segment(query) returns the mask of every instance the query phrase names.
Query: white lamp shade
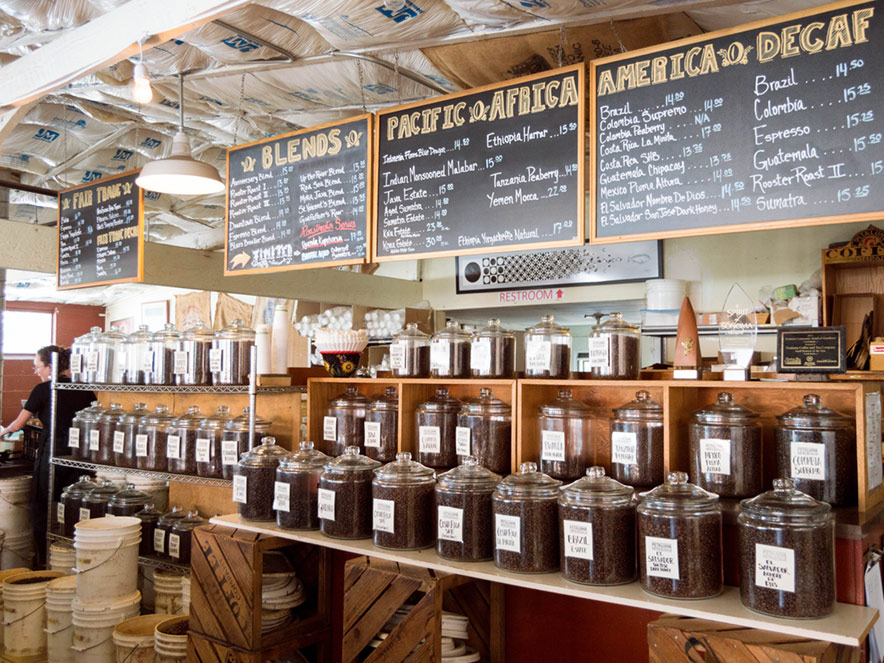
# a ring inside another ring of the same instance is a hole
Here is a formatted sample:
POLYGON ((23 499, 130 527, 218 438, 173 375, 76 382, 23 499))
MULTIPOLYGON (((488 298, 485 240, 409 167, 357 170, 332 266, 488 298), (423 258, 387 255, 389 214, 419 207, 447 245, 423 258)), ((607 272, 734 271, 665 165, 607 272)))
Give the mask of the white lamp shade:
POLYGON ((202 195, 219 193, 225 189, 225 184, 214 167, 191 157, 189 137, 180 131, 173 140, 172 154, 166 158, 149 162, 142 169, 135 183, 144 190, 176 195, 202 195))

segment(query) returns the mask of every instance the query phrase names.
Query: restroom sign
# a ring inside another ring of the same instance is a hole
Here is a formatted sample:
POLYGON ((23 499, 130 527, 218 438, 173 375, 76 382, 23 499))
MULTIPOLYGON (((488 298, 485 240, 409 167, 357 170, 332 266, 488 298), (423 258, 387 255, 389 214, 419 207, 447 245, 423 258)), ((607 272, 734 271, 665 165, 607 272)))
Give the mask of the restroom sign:
POLYGON ((498 301, 501 303, 515 303, 538 302, 546 301, 551 302, 563 301, 565 292, 560 288, 553 288, 551 289, 542 289, 511 291, 498 293, 498 301))

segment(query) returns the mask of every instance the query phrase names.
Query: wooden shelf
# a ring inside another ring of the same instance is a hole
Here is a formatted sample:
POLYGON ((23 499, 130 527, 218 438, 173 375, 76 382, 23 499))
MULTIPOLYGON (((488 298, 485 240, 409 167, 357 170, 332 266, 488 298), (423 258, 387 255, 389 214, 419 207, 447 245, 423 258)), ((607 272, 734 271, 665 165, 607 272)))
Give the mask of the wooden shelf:
POLYGON ((444 560, 436 555, 433 549, 410 552, 389 551, 375 547, 370 540, 344 540, 328 538, 315 531, 292 531, 279 528, 273 523, 256 523, 243 520, 235 514, 212 518, 210 522, 343 551, 470 577, 513 586, 643 609, 695 617, 738 626, 773 631, 787 635, 859 647, 878 617, 877 610, 861 606, 839 603, 830 617, 814 620, 790 620, 766 616, 749 610, 741 605, 738 587, 726 587, 721 595, 713 599, 695 600, 674 600, 655 597, 642 591, 638 582, 612 587, 585 586, 571 583, 558 573, 535 575, 520 575, 498 570, 492 562, 461 563, 444 560))

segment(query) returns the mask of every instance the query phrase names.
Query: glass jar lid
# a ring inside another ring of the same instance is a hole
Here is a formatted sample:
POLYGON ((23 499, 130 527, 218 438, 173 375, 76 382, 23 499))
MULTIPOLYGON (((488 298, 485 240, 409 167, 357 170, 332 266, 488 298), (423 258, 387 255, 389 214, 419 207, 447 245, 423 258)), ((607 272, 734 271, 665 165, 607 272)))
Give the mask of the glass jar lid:
POLYGON ((759 421, 759 414, 734 402, 734 394, 727 392, 720 392, 717 398, 717 402, 693 413, 692 418, 695 422, 705 424, 746 424, 753 425, 759 421))
POLYGON ((276 444, 275 438, 270 436, 262 437, 261 444, 241 454, 240 466, 251 467, 277 467, 281 459, 289 454, 287 450, 276 444))
POLYGON ((831 518, 831 506, 795 489, 793 478, 778 478, 773 480, 773 489, 751 498, 740 501, 740 522, 758 522, 797 525, 816 525, 828 522, 831 518))
POLYGON ((213 429, 219 429, 225 427, 229 421, 233 418, 231 414, 228 406, 223 405, 218 407, 216 413, 201 420, 200 428, 213 429))
POLYGON ((139 422, 141 418, 150 414, 145 403, 136 403, 133 409, 125 413, 123 417, 121 418, 120 423, 125 424, 134 424, 139 422))
POLYGON ((330 460, 325 466, 324 473, 333 474, 343 474, 358 473, 372 471, 379 467, 381 463, 364 455, 360 454, 360 448, 357 446, 349 446, 344 449, 344 454, 330 460))
POLYGON ((196 509, 192 509, 187 513, 185 517, 176 520, 171 526, 171 531, 176 532, 188 532, 205 523, 203 518, 200 517, 198 512, 196 509))
POLYGON ((118 327, 112 326, 103 334, 98 339, 100 342, 112 344, 121 344, 127 339, 127 335, 121 331, 118 327))
POLYGON ((105 412, 105 409, 100 401, 92 401, 90 406, 81 410, 76 413, 75 418, 82 421, 97 421, 98 417, 105 412))
POLYGON ((121 491, 116 484, 108 480, 104 480, 91 490, 83 499, 83 503, 97 503, 108 502, 112 496, 121 491))
POLYGON ((558 496, 562 481, 557 480, 539 471, 536 462, 527 462, 520 465, 518 472, 511 474, 503 479, 496 488, 495 495, 517 499, 548 498, 554 498, 558 496))
POLYGON ((180 415, 171 422, 171 427, 192 430, 198 429, 204 420, 204 419, 198 406, 190 406, 186 412, 180 415))
POLYGON ((445 341, 461 343, 469 341, 471 337, 471 333, 462 329, 457 321, 449 320, 444 328, 432 335, 431 342, 440 341, 445 341))
POLYGON ((439 475, 437 479, 437 487, 441 490, 448 490, 456 492, 468 492, 491 493, 501 480, 501 476, 480 465, 477 457, 471 455, 463 457, 460 465, 439 475))
POLYGON ((640 494, 641 505, 651 512, 676 512, 684 514, 699 513, 717 511, 719 496, 688 482, 688 475, 684 472, 672 472, 667 475, 665 483, 649 491, 640 494))
POLYGON ((473 332, 473 341, 482 338, 514 338, 514 333, 501 327, 499 319, 493 318, 488 320, 487 325, 473 332))
POLYGON ((215 338, 215 332, 210 328, 206 322, 202 321, 198 321, 192 326, 185 330, 181 335, 181 341, 192 341, 204 343, 209 343, 215 338))
POLYGON ((178 505, 173 505, 170 511, 160 517, 158 524, 161 525, 172 525, 174 521, 185 517, 186 515, 182 507, 178 505))
POLYGON ((370 403, 370 399, 359 393, 356 386, 351 385, 346 388, 345 392, 334 397, 329 402, 329 407, 333 409, 365 409, 370 403))
POLYGON ((562 488, 559 498, 559 503, 566 506, 591 507, 616 507, 627 506, 633 502, 634 489, 621 483, 610 477, 606 476, 604 467, 594 466, 587 469, 585 476, 562 488))
POLYGON ((121 419, 126 413, 121 404, 117 403, 111 403, 108 409, 102 412, 98 417, 98 421, 103 422, 113 422, 121 419))
POLYGON ((382 466, 374 471, 376 483, 384 485, 410 485, 435 482, 435 471, 412 459, 412 454, 408 452, 400 452, 396 454, 395 460, 382 466))
POLYGON ((607 333, 621 333, 638 334, 638 326, 623 320, 621 312, 612 312, 603 320, 597 325, 593 327, 592 335, 597 336, 607 333))
POLYGON ((146 325, 140 325, 135 332, 133 332, 126 337, 126 342, 129 344, 145 344, 151 341, 154 335, 149 331, 149 327, 146 325))
POLYGON ((87 475, 81 475, 78 481, 68 486, 64 490, 64 492, 68 497, 73 498, 81 497, 87 494, 98 485, 93 481, 91 476, 87 475))
POLYGON ((330 457, 320 451, 315 449, 313 441, 302 441, 299 445, 299 450, 286 456, 280 460, 279 466, 280 470, 292 472, 314 472, 323 468, 331 459, 330 457))
POLYGON ((432 412, 455 413, 459 411, 461 407, 461 402, 455 398, 449 395, 449 389, 445 387, 441 387, 436 390, 436 395, 427 401, 421 403, 416 406, 416 411, 421 412, 432 412))
POLYGON ((635 400, 629 402, 612 410, 616 418, 622 420, 663 421, 663 407, 652 399, 650 392, 645 390, 641 390, 635 393, 635 400))
POLYGON ((181 339, 181 334, 172 323, 166 323, 162 329, 153 334, 152 341, 157 342, 175 342, 181 339))
POLYGON ((393 386, 388 386, 383 395, 379 396, 368 405, 369 409, 375 411, 398 411, 398 395, 397 388, 393 386))
POLYGON ((586 405, 580 401, 573 398, 573 391, 570 389, 560 389, 558 393, 558 397, 552 402, 539 406, 538 410, 542 416, 584 418, 591 416, 591 409, 586 405))
POLYGON ((539 323, 526 329, 525 333, 537 336, 546 336, 550 337, 557 336, 570 336, 570 332, 569 328, 559 325, 554 322, 554 316, 550 315, 543 315, 539 323))
MULTIPOLYGON (((249 432, 249 421, 250 409, 245 407, 242 414, 229 420, 225 426, 226 430, 238 432, 249 432)), ((255 418, 255 429, 256 433, 269 431, 272 423, 261 418, 256 413, 255 418)))
POLYGON ((803 399, 803 404, 777 416, 781 425, 796 428, 823 428, 827 429, 844 428, 851 426, 853 422, 852 418, 823 405, 821 397, 816 394, 806 394, 803 399))
POLYGON ((124 489, 114 494, 110 499, 110 503, 116 505, 129 505, 148 504, 151 498, 148 494, 136 489, 135 484, 126 484, 124 489))
POLYGON ((141 420, 141 423, 147 425, 166 425, 176 418, 170 411, 166 405, 157 405, 154 412, 144 416, 141 420))
POLYGON ((257 332, 244 324, 243 319, 234 319, 231 324, 223 328, 217 332, 216 337, 220 339, 254 341, 257 332))
POLYGON ((77 338, 75 342, 79 345, 80 344, 88 344, 96 341, 102 334, 102 328, 98 326, 91 327, 89 332, 77 338))
POLYGON ((492 389, 488 388, 481 388, 479 396, 463 403, 459 413, 466 415, 510 415, 512 410, 511 406, 493 395, 492 389))
POLYGON ((162 516, 162 514, 156 507, 153 502, 149 502, 144 508, 136 513, 135 516, 143 521, 156 523, 162 516))
POLYGON ((406 342, 410 345, 415 346, 421 346, 429 344, 430 336, 419 329, 417 323, 412 322, 408 322, 403 330, 396 334, 393 338, 394 342, 406 342))

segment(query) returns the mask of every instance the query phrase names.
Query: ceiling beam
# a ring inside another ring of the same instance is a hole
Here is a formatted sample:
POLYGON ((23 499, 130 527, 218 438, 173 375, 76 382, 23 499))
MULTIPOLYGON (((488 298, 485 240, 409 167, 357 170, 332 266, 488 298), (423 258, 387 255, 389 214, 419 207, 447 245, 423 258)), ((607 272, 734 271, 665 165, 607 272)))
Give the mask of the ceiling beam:
POLYGON ((8 110, 0 116, 0 144, 2 144, 25 116, 29 113, 35 103, 31 103, 8 110))

